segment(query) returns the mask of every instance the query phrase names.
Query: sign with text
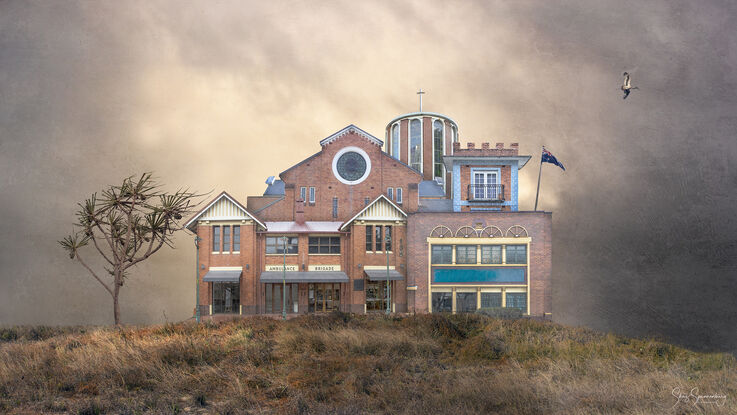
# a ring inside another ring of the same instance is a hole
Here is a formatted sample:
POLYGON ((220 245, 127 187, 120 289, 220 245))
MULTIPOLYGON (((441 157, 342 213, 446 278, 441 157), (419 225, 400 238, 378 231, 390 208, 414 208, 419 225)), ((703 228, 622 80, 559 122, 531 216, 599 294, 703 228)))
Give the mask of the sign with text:
POLYGON ((339 265, 309 265, 308 270, 311 271, 341 271, 341 266, 339 265))
MULTIPOLYGON (((284 265, 266 265, 265 267, 265 271, 283 271, 284 269, 284 265)), ((291 271, 298 271, 298 266, 296 265, 286 265, 286 271, 290 272, 291 271)))

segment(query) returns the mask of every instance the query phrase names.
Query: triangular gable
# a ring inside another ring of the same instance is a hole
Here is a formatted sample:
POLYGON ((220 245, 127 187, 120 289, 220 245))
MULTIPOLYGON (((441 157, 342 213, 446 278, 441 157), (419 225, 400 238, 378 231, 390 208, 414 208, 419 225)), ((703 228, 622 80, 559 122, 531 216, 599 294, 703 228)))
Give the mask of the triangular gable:
POLYGON ((245 207, 224 191, 214 199, 186 223, 185 227, 195 232, 194 226, 198 220, 241 220, 248 219, 253 220, 266 230, 266 226, 260 221, 247 211, 245 207))
POLYGON ((381 147, 384 144, 383 141, 377 138, 358 127, 352 124, 350 124, 344 128, 320 141, 320 145, 324 146, 331 143, 337 139, 341 137, 350 133, 356 134, 360 136, 381 147))
POLYGON ((408 215, 383 194, 368 205, 352 218, 343 224, 340 229, 342 231, 346 229, 354 220, 378 221, 388 221, 405 220, 408 215))

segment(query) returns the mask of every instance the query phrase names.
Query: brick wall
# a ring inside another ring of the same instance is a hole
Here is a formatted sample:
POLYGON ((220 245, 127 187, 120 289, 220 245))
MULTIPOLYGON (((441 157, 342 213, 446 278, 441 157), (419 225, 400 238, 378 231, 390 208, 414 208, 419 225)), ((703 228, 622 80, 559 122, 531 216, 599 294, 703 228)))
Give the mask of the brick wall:
POLYGON ((409 293, 408 303, 415 306, 408 311, 427 312, 428 306, 428 243, 426 239, 436 225, 446 225, 454 232, 463 225, 473 226, 477 223, 487 226, 494 225, 505 231, 513 225, 520 225, 526 228, 531 239, 529 255, 530 263, 529 275, 530 287, 530 314, 537 316, 552 312, 551 274, 552 270, 552 212, 461 212, 459 213, 415 213, 408 216, 408 285, 417 285, 417 291, 409 293))
POLYGON ((385 193, 388 187, 403 189, 403 203, 400 207, 407 212, 417 211, 417 189, 409 185, 421 181, 420 174, 383 152, 379 146, 356 134, 349 133, 324 146, 321 152, 284 172, 279 176, 285 183, 285 198, 256 214, 260 220, 269 221, 293 220, 295 194, 298 198, 301 186, 316 188, 316 200, 314 204, 307 203, 305 207, 305 219, 309 221, 343 221, 349 219, 365 207, 365 197, 372 201, 381 194, 385 193), (332 165, 333 158, 338 151, 346 146, 354 146, 363 149, 368 154, 371 161, 371 172, 363 182, 355 185, 347 185, 339 181, 333 174, 332 165), (333 198, 338 196, 338 218, 334 218, 332 214, 333 198))

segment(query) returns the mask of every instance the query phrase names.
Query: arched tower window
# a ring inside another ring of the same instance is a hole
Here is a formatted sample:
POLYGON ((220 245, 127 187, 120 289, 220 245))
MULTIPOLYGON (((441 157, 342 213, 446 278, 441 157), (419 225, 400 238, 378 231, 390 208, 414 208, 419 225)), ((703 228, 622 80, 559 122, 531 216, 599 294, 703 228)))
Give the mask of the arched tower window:
POLYGON ((458 142, 458 134, 457 127, 454 125, 452 125, 452 142, 458 142))
POLYGON ((434 159, 434 178, 440 177, 444 177, 443 170, 444 172, 443 159, 444 151, 443 128, 443 122, 440 120, 435 120, 433 124, 433 137, 434 159))
POLYGON ((410 121, 409 137, 410 136, 409 142, 410 154, 410 167, 422 173, 422 148, 421 125, 421 121, 418 119, 414 119, 410 121))
POLYGON ((396 159, 400 159, 400 144, 399 123, 392 125, 391 143, 392 147, 391 151, 391 155, 396 159))

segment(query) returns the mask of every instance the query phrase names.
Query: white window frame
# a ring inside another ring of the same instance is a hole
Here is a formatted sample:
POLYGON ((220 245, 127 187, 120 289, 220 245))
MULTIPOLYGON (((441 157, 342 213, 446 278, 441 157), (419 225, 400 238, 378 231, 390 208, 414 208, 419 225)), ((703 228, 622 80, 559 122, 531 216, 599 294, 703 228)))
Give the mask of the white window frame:
POLYGON ((303 202, 306 201, 307 195, 307 187, 303 186, 301 187, 300 188, 300 197, 303 202))
POLYGON ((391 126, 389 134, 391 144, 390 153, 396 160, 400 160, 401 150, 401 122, 396 122, 391 126), (395 154, 394 150, 394 137, 393 132, 396 127, 397 134, 396 141, 397 141, 396 152, 395 154))
MULTIPOLYGON (((501 174, 500 169, 496 168, 487 169, 481 168, 472 168, 470 175, 470 183, 473 185, 488 185, 492 184, 501 185, 501 174), (476 174, 484 176, 484 183, 477 182, 476 178, 476 174), (489 175, 496 179, 490 181, 494 183, 489 183, 489 175)), ((490 189, 484 188, 482 192, 478 194, 478 189, 474 187, 474 201, 480 197, 476 195, 481 194, 481 200, 492 199, 493 191, 489 192, 490 189)))
POLYGON ((316 196, 316 188, 312 186, 309 189, 309 203, 311 204, 315 204, 316 196))
POLYGON ((401 187, 397 187, 396 190, 396 203, 398 204, 402 204, 403 202, 403 194, 402 189, 401 187))
POLYGON ((392 187, 388 187, 387 190, 387 195, 388 199, 393 200, 394 200, 394 189, 392 187))

